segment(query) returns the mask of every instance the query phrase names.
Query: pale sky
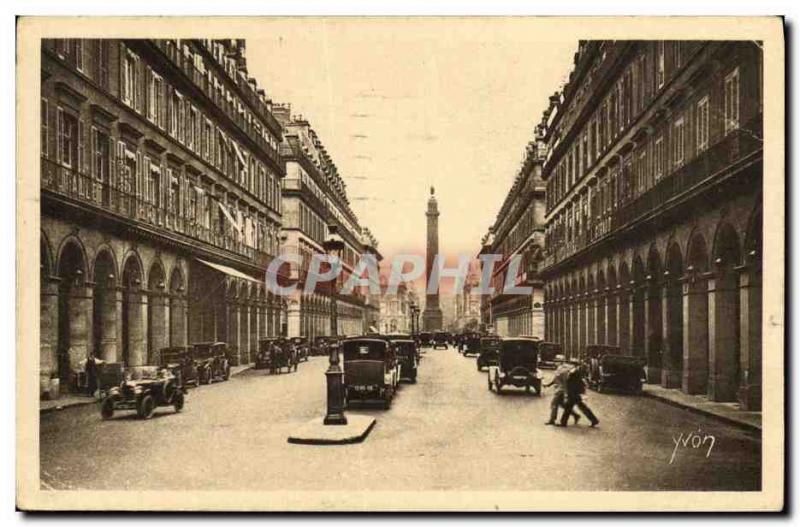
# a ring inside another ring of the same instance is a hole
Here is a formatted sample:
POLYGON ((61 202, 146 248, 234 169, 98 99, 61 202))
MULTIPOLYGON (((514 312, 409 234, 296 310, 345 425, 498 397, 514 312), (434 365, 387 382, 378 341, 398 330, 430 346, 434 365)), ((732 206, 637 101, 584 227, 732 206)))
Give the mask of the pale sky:
POLYGON ((402 251, 425 251, 425 210, 431 184, 435 186, 440 212, 440 253, 476 255, 481 237, 491 225, 519 167, 525 147, 548 102, 548 96, 561 87, 571 68, 577 40, 538 40, 536 30, 526 28, 524 20, 494 19, 327 19, 265 19, 263 38, 247 37, 248 71, 276 102, 291 102, 293 114, 301 114, 311 122, 346 182, 352 207, 362 224, 368 226, 379 240, 379 248, 385 257, 402 251))

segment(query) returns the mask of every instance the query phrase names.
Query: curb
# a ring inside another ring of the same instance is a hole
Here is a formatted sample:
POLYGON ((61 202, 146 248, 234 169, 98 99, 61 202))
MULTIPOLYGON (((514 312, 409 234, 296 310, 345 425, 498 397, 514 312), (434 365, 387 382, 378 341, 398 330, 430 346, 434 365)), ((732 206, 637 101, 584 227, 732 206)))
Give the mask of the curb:
POLYGON ((656 400, 674 407, 683 409, 695 414, 701 415, 715 419, 748 431, 762 433, 762 427, 757 425, 739 420, 701 408, 686 405, 668 398, 662 397, 646 390, 641 394, 647 397, 656 400))
POLYGON ((77 401, 60 405, 54 406, 47 408, 40 408, 40 415, 48 414, 70 408, 84 406, 100 402, 92 399, 85 401, 77 401))

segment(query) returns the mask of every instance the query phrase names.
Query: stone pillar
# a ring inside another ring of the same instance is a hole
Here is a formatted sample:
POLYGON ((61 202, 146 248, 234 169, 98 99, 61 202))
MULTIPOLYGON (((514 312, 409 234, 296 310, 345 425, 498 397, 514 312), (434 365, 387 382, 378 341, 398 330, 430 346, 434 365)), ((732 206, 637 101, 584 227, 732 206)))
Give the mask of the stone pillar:
POLYGON ((169 346, 187 346, 186 327, 187 317, 186 302, 184 298, 178 295, 174 295, 169 298, 169 320, 170 324, 169 341, 169 346))
POLYGON ((708 295, 706 279, 695 276, 684 279, 683 288, 683 358, 682 391, 689 394, 705 394, 707 390, 708 368, 708 295))
POLYGON ((240 353, 240 318, 239 307, 235 299, 227 299, 227 339, 228 349, 233 359, 234 365, 238 365, 240 353))
POLYGON ((296 299, 292 298, 289 301, 287 316, 287 336, 292 337, 301 336, 300 317, 301 314, 300 309, 300 304, 296 299))
POLYGON ((606 329, 607 323, 607 316, 606 312, 607 308, 607 303, 604 291, 598 290, 596 302, 596 312, 597 316, 596 321, 596 340, 597 344, 604 345, 606 344, 606 337, 607 333, 606 329))
POLYGON ((644 352, 647 359, 647 382, 656 384, 661 382, 662 354, 661 336, 663 327, 661 306, 662 302, 661 295, 661 287, 651 277, 645 289, 644 306, 645 323, 644 340, 644 352))
POLYGON ((253 362, 256 355, 259 335, 259 307, 256 302, 252 302, 249 307, 249 317, 250 323, 249 332, 248 363, 253 362))
POLYGON ((160 291, 149 292, 149 320, 148 359, 148 363, 155 364, 161 359, 158 358, 161 349, 167 346, 169 322, 168 317, 168 308, 169 300, 167 296, 160 291))
POLYGON ((127 334, 128 365, 133 366, 145 365, 147 360, 146 351, 147 317, 148 300, 146 294, 138 290, 134 290, 124 293, 124 300, 127 304, 127 334))
POLYGON ((58 377, 57 347, 58 343, 58 296, 60 279, 56 277, 43 277, 40 286, 40 397, 46 399, 59 397, 59 390, 55 382, 50 380, 58 377))
POLYGON ((750 411, 762 411, 762 303, 761 270, 760 266, 754 266, 740 268, 739 281, 740 307, 740 336, 741 379, 738 396, 739 402, 743 410, 750 411))
POLYGON ((616 288, 608 288, 607 307, 606 311, 607 315, 607 342, 609 346, 618 346, 618 292, 616 288))
POLYGON ((97 348, 94 350, 95 356, 107 362, 117 362, 118 350, 120 343, 118 332, 119 320, 118 305, 123 293, 119 287, 109 286, 100 291, 96 286, 94 302, 97 304, 94 309, 99 309, 99 328, 95 328, 95 331, 99 331, 99 339, 97 343, 97 348))
POLYGON ((662 317, 662 357, 661 386, 667 388, 680 388, 682 381, 682 347, 683 343, 682 334, 683 325, 681 319, 683 306, 681 291, 671 282, 665 282, 661 289, 662 317))
POLYGON ((588 294, 587 303, 588 318, 587 325, 587 334, 586 345, 593 345, 597 343, 596 326, 596 292, 594 291, 588 294))
POLYGON ((708 280, 709 359, 709 397, 714 401, 734 401, 738 397, 740 356, 739 355, 739 337, 738 333, 740 322, 738 307, 740 292, 738 286, 738 276, 730 269, 720 269, 717 275, 708 280))
POLYGON ((630 310, 630 296, 628 288, 621 286, 617 286, 618 291, 617 306, 617 345, 619 346, 621 354, 626 355, 630 354, 630 327, 631 323, 630 310))

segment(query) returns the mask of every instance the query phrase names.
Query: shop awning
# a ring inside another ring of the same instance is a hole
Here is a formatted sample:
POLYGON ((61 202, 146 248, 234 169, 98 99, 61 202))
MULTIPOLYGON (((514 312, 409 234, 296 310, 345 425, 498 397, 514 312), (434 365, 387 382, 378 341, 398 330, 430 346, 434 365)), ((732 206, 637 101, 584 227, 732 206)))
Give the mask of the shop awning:
POLYGON ((229 276, 246 280, 255 283, 262 283, 259 281, 252 277, 233 268, 224 265, 212 263, 198 258, 197 261, 213 269, 229 276))

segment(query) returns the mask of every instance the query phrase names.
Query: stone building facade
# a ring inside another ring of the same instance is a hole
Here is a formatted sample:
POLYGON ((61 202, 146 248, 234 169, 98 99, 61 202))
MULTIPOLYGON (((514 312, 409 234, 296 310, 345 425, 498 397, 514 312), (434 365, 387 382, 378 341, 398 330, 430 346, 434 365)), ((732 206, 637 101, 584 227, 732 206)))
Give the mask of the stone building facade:
POLYGON ((243 40, 121 40, 59 39, 42 41, 41 57, 41 367, 41 396, 53 397, 78 385, 88 355, 133 366, 154 362, 160 348, 211 340, 227 342, 235 362, 250 362, 259 336, 275 334, 281 326, 281 302, 265 292, 263 274, 271 255, 277 254, 281 221, 280 181, 286 173, 279 152, 282 128, 271 112, 271 103, 247 72, 243 40))
POLYGON ((275 105, 276 116, 284 127, 284 141, 281 148, 286 164, 287 175, 283 182, 282 202, 284 223, 282 232, 283 252, 299 255, 301 264, 292 268, 292 279, 297 285, 295 293, 286 299, 288 303, 288 335, 314 337, 320 335, 360 335, 366 331, 370 322, 377 322, 379 305, 364 288, 356 288, 352 294, 343 294, 341 290, 363 254, 373 254, 380 261, 376 239, 366 228, 362 227, 351 208, 344 180, 314 129, 302 116, 292 116, 290 105, 275 105), (342 263, 342 272, 335 283, 323 283, 312 292, 304 292, 313 255, 330 253, 336 251, 342 263))
POLYGON ((539 273, 539 264, 542 259, 545 239, 545 187, 541 173, 545 150, 541 135, 543 129, 537 128, 537 138, 527 145, 521 167, 502 205, 495 221, 483 239, 480 254, 500 255, 501 259, 494 264, 490 284, 494 292, 481 296, 481 323, 486 328, 491 328, 500 336, 533 336, 544 339, 545 330, 544 309, 544 283, 539 273), (519 267, 514 283, 517 287, 530 287, 530 294, 505 294, 503 290, 510 267, 512 257, 519 258, 519 267))
POLYGON ((761 244, 762 222, 762 51, 758 42, 658 41, 583 41, 575 55, 574 68, 562 91, 554 95, 542 119, 548 150, 542 173, 547 185, 547 254, 540 269, 546 280, 547 340, 560 342, 573 358, 591 343, 618 346, 622 353, 645 358, 649 382, 695 394, 707 394, 713 401, 738 401, 744 409, 761 409, 761 244))

